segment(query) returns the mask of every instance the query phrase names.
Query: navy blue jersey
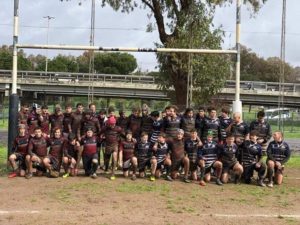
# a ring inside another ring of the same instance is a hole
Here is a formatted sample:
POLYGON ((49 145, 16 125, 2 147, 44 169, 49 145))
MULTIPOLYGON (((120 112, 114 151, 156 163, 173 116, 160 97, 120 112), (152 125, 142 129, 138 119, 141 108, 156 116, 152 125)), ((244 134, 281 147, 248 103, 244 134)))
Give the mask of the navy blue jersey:
POLYGON ((260 145, 252 142, 248 140, 244 142, 243 146, 244 147, 240 149, 239 156, 242 165, 246 167, 251 165, 257 162, 262 156, 262 149, 260 145))
POLYGON ((228 165, 233 164, 237 162, 237 158, 238 148, 236 144, 229 146, 227 144, 223 144, 225 145, 218 146, 219 150, 219 153, 223 163, 224 164, 228 165))
POLYGON ((228 126, 232 123, 232 119, 230 117, 226 117, 226 118, 222 116, 220 116, 219 119, 220 121, 221 135, 222 140, 225 140, 227 136, 226 133, 226 131, 225 131, 228 126))
POLYGON ((185 130, 184 131, 184 136, 185 138, 189 138, 190 136, 190 131, 193 129, 195 129, 195 118, 193 117, 189 117, 183 116, 181 120, 181 129, 185 130))
POLYGON ((185 142, 185 151, 188 156, 189 160, 191 161, 189 162, 196 163, 197 159, 197 157, 199 146, 199 140, 193 140, 189 138, 185 142))
POLYGON ((139 159, 146 159, 151 157, 152 155, 151 143, 150 142, 142 143, 144 142, 139 142, 136 146, 136 154, 139 159))
POLYGON ((203 159, 205 162, 205 167, 208 167, 212 165, 218 158, 218 154, 219 150, 216 142, 212 141, 213 142, 208 142, 206 141, 202 147, 198 149, 198 157, 199 159, 203 159))
POLYGON ((164 125, 163 125, 165 133, 166 133, 167 137, 175 138, 177 135, 177 130, 180 129, 181 122, 181 118, 182 117, 178 116, 174 118, 170 117, 168 117, 164 118, 164 125))
POLYGON ((267 150, 267 156, 268 160, 271 160, 280 162, 282 164, 286 163, 289 159, 291 154, 289 146, 285 141, 279 142, 277 142, 273 141, 269 143, 267 150))
POLYGON ((150 142, 153 143, 157 142, 157 140, 163 126, 163 121, 161 120, 157 120, 159 121, 153 121, 152 126, 152 134, 151 132, 150 142))
POLYGON ((206 117, 208 118, 204 119, 203 125, 202 136, 203 140, 206 140, 207 138, 208 131, 212 131, 213 135, 213 140, 216 141, 220 141, 221 139, 221 133, 220 120, 217 118, 212 118, 206 117))
POLYGON ((250 132, 254 130, 257 131, 258 135, 258 138, 262 139, 265 141, 262 143, 267 143, 270 139, 272 135, 272 133, 271 129, 270 124, 265 121, 261 122, 260 122, 257 120, 253 121, 252 121, 250 125, 250 132))
POLYGON ((158 143, 157 145, 157 149, 154 154, 157 160, 157 163, 159 163, 163 162, 166 158, 166 157, 169 152, 169 147, 167 143, 166 142, 164 143, 158 143))

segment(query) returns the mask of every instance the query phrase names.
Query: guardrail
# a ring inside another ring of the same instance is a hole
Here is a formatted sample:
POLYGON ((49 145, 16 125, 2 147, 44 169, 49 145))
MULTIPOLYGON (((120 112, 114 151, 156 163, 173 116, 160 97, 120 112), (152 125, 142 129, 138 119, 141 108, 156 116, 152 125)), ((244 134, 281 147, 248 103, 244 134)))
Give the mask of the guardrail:
MULTIPOLYGON (((97 74, 79 73, 57 72, 49 72, 45 73, 44 71, 18 71, 18 79, 36 79, 43 80, 46 82, 67 82, 71 83, 86 82, 117 82, 134 83, 138 83, 155 84, 155 78, 151 76, 139 75, 126 75, 104 74, 97 74)), ((279 91, 280 85, 278 82, 272 82, 250 81, 241 81, 240 84, 241 89, 248 90, 256 90, 275 91, 279 91)), ((285 83, 281 85, 284 91, 285 92, 300 92, 300 84, 290 83, 285 83)), ((11 79, 11 70, 0 70, 0 78, 4 78, 11 79)), ((227 80, 224 88, 235 88, 235 80, 227 80)))

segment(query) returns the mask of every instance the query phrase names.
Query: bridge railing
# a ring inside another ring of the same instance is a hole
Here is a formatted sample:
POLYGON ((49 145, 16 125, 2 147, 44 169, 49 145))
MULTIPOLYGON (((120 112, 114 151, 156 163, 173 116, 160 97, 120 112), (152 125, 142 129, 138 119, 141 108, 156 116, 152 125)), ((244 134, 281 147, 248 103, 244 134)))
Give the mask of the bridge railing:
MULTIPOLYGON (((115 82, 138 83, 149 83, 147 84, 155 83, 155 79, 151 76, 135 75, 126 75, 104 74, 98 74, 78 73, 56 72, 47 72, 47 73, 39 71, 18 71, 18 79, 34 79, 43 80, 49 82, 61 82, 59 81, 66 82, 115 82)), ((0 78, 11 78, 11 70, 0 70, 0 78)))
MULTIPOLYGON (((42 80, 46 82, 67 82, 71 83, 82 82, 117 82, 134 83, 138 83, 155 84, 155 78, 151 76, 139 75, 126 75, 104 74, 96 74, 80 73, 58 72, 50 72, 46 73, 43 71, 18 71, 18 79, 28 80, 32 79, 33 80, 42 80)), ((281 85, 277 82, 248 81, 241 81, 240 86, 242 90, 252 90, 275 91, 279 91, 281 85)), ((283 83, 283 90, 286 92, 300 92, 300 84, 290 83, 283 83)), ((0 70, 0 78, 4 78, 11 79, 11 70, 0 70)), ((227 80, 225 84, 225 88, 235 88, 235 80, 227 80)))

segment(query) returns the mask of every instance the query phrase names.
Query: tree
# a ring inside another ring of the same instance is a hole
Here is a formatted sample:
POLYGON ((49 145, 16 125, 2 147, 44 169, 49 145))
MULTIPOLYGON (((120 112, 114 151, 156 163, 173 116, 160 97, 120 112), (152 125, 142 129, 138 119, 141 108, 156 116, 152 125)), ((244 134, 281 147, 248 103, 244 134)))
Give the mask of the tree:
MULTIPOLYGON (((196 0, 143 0, 139 1, 131 0, 102 0, 103 5, 108 4, 114 9, 124 12, 129 12, 133 10, 137 7, 143 7, 150 10, 150 15, 154 16, 161 43, 157 46, 183 48, 183 47, 198 48, 212 48, 217 49, 221 47, 222 37, 221 30, 213 28, 212 20, 214 15, 214 10, 216 6, 232 3, 232 0, 208 0, 204 1, 196 0)), ((187 78, 189 61, 193 68, 195 79, 195 86, 197 89, 197 96, 202 97, 202 101, 206 101, 205 97, 217 92, 225 78, 225 73, 229 67, 226 62, 226 57, 217 55, 210 56, 204 55, 194 55, 192 60, 188 60, 189 56, 186 54, 156 54, 160 65, 160 70, 164 76, 161 81, 165 81, 161 86, 162 88, 172 86, 175 88, 176 98, 177 105, 185 105, 187 92, 187 78)), ((250 3, 254 10, 258 10, 261 4, 267 0, 243 0, 250 3)), ((149 32, 154 29, 151 23, 148 27, 149 32)))
MULTIPOLYGON (((12 46, 3 45, 0 49, 0 69, 11 70, 12 70, 13 51, 12 46)), ((32 66, 31 62, 27 59, 25 54, 23 50, 19 50, 18 53, 18 69, 21 70, 32 70, 32 66)))
MULTIPOLYGON (((241 50, 241 80, 257 81, 274 82, 279 82, 280 68, 282 62, 280 58, 276 57, 272 57, 265 59, 259 56, 250 49, 242 45, 241 50)), ((296 82, 296 72, 293 67, 288 64, 289 63, 284 63, 285 82, 296 82)))

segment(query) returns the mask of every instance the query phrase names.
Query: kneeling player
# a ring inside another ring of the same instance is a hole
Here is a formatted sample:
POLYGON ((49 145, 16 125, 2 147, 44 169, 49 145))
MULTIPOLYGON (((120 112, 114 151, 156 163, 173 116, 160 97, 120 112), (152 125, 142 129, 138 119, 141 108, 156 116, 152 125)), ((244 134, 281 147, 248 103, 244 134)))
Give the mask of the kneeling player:
POLYGON ((257 132, 253 130, 250 134, 250 140, 246 140, 243 145, 240 149, 239 156, 241 164, 242 163, 244 171, 244 175, 245 183, 250 184, 251 180, 251 178, 253 175, 254 170, 258 172, 258 177, 257 184, 262 187, 266 186, 263 181, 265 172, 266 170, 266 164, 261 161, 262 155, 262 148, 257 142, 257 137, 258 139, 257 132))
POLYGON ((32 175, 33 169, 33 165, 37 170, 37 175, 41 175, 46 171, 45 167, 43 163, 43 160, 47 155, 48 150, 47 149, 49 145, 48 138, 44 136, 43 137, 42 131, 40 127, 38 127, 34 129, 34 137, 31 138, 28 145, 28 154, 30 155, 30 159, 28 165, 28 173, 24 176, 28 179, 32 178, 33 174, 32 175))
POLYGON ((170 181, 172 181, 172 179, 170 176, 170 170, 171 162, 169 154, 169 147, 167 143, 166 142, 166 136, 164 133, 160 133, 158 137, 157 144, 156 142, 153 148, 153 151, 157 161, 157 166, 156 170, 155 175, 156 178, 160 178, 162 170, 163 169, 165 168, 166 170, 166 179, 170 181))
POLYGON ((138 161, 139 175, 141 177, 145 177, 145 173, 146 167, 151 167, 151 172, 150 181, 155 181, 155 173, 157 165, 157 161, 155 157, 153 156, 150 142, 148 142, 148 134, 144 132, 142 132, 140 142, 139 141, 136 147, 136 153, 138 161))
POLYGON ((77 174, 77 167, 76 167, 78 159, 78 154, 80 151, 80 144, 76 139, 76 135, 72 133, 70 133, 68 137, 68 141, 64 150, 63 164, 65 172, 65 173, 63 176, 63 178, 65 178, 69 176, 69 175, 74 176, 78 175, 77 174))
POLYGON ((120 162, 123 162, 122 166, 123 170, 123 175, 127 178, 129 174, 129 170, 132 166, 133 171, 132 178, 132 180, 136 180, 137 160, 137 159, 134 154, 135 152, 135 148, 136 142, 133 140, 131 131, 127 131, 126 134, 126 140, 125 140, 120 143, 119 150, 119 158, 120 162))
POLYGON ((46 168, 49 172, 50 177, 54 177, 55 178, 59 177, 59 175, 61 164, 64 148, 65 150, 66 145, 66 141, 64 137, 62 135, 62 130, 59 128, 54 128, 54 133, 53 137, 49 139, 49 142, 50 148, 48 156, 43 159, 43 163, 46 168))
POLYGON ((196 129, 192 129, 190 132, 191 137, 186 140, 185 143, 185 151, 189 159, 191 176, 192 176, 192 180, 196 181, 197 179, 197 171, 199 162, 198 161, 198 150, 202 145, 202 143, 200 139, 197 135, 197 133, 196 129))
POLYGON ((290 149, 288 144, 283 140, 283 136, 281 132, 277 131, 273 133, 273 141, 269 143, 267 150, 267 166, 269 182, 267 185, 269 187, 273 187, 273 181, 274 171, 275 173, 275 182, 279 185, 281 184, 283 180, 283 176, 284 164, 289 160, 290 156, 290 149))
POLYGON ((12 152, 13 152, 9 157, 9 161, 13 170, 13 172, 9 174, 8 178, 12 178, 17 176, 18 172, 21 177, 24 177, 26 172, 28 163, 30 159, 27 149, 29 141, 29 135, 26 134, 26 127, 24 124, 20 124, 19 127, 19 133, 17 138, 16 136, 13 146, 12 152), (18 166, 17 164, 18 161, 18 166))
POLYGON ((207 139, 201 149, 199 149, 198 153, 199 161, 199 165, 201 170, 200 177, 200 184, 201 186, 205 186, 205 182, 210 182, 211 176, 211 170, 214 168, 217 179, 215 184, 220 185, 224 184, 221 181, 222 169, 223 165, 221 161, 218 160, 218 148, 217 144, 213 139, 213 134, 212 132, 208 132, 207 137, 207 139))
POLYGON ((93 135, 93 129, 91 128, 87 128, 86 135, 81 138, 81 142, 80 143, 83 147, 82 156, 83 166, 85 171, 85 175, 95 179, 96 177, 97 179, 97 173, 96 173, 98 166, 98 148, 100 147, 100 143, 99 138, 93 135))
POLYGON ((183 136, 184 138, 184 131, 180 129, 178 129, 176 138, 172 139, 169 143, 170 147, 172 164, 171 173, 171 177, 172 179, 176 179, 180 168, 184 168, 184 176, 183 181, 187 183, 191 182, 188 178, 189 166, 189 159, 185 154, 184 141, 183 136))
POLYGON ((233 170, 234 175, 235 175, 234 181, 237 185, 240 181, 240 179, 243 172, 243 167, 239 163, 236 156, 238 148, 236 144, 234 142, 234 138, 233 134, 229 133, 228 133, 226 138, 226 142, 224 145, 220 146, 220 150, 219 150, 221 158, 221 160, 223 164, 223 170, 222 179, 221 179, 223 183, 227 183, 228 181, 228 174, 230 170, 233 170))

